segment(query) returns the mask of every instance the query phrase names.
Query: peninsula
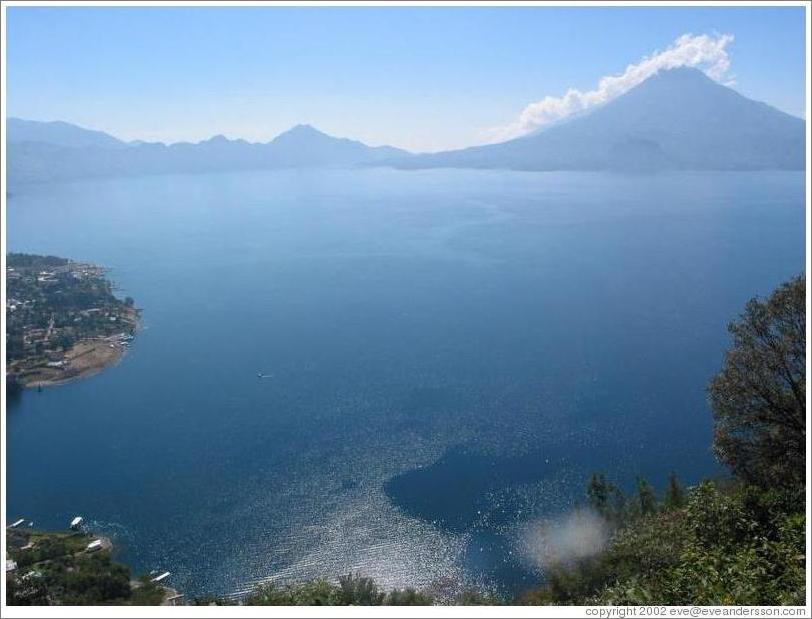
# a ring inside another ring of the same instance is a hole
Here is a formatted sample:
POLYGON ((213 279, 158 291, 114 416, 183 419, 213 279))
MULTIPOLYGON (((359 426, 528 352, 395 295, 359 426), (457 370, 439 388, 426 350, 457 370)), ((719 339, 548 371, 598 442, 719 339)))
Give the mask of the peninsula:
POLYGON ((112 283, 106 278, 104 269, 95 265, 52 256, 8 253, 6 264, 7 287, 6 304, 7 328, 7 390, 12 391, 25 387, 39 387, 61 384, 91 375, 118 362, 126 350, 138 326, 139 314, 131 297, 120 299, 113 293, 112 283))

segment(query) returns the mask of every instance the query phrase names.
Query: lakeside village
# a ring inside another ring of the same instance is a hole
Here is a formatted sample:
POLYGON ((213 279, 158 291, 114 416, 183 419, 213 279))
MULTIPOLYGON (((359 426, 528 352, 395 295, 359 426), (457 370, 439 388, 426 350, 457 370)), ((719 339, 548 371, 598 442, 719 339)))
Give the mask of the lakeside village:
POLYGON ((92 534, 85 529, 83 516, 75 516, 65 531, 49 532, 34 530, 33 523, 21 518, 8 525, 6 530, 7 538, 5 573, 8 595, 13 604, 40 605, 63 605, 105 603, 110 604, 175 606, 184 604, 185 596, 166 584, 171 572, 157 572, 132 579, 128 568, 111 560, 112 544, 109 538, 92 534))
POLYGON ((51 256, 9 253, 7 257, 6 275, 7 279, 6 313, 7 321, 7 391, 13 392, 24 387, 40 387, 63 383, 92 374, 118 361, 129 346, 138 325, 139 313, 130 297, 122 300, 115 296, 111 282, 105 276, 105 269, 94 265, 51 256))

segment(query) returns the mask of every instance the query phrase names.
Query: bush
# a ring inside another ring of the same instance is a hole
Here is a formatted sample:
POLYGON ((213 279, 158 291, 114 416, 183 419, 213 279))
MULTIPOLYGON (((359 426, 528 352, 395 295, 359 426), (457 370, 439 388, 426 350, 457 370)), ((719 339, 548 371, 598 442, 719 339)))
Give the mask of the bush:
POLYGON ((373 580, 370 578, 350 574, 339 578, 339 590, 338 597, 340 605, 353 605, 374 606, 383 604, 385 597, 385 593, 381 592, 373 580))
POLYGON ((391 591, 387 594, 385 604, 391 606, 429 606, 433 605, 434 601, 430 595, 414 590, 416 589, 409 588, 398 591, 398 589, 391 591))
POLYGON ((791 500, 783 493, 742 484, 724 485, 707 481, 687 493, 685 506, 630 520, 615 533, 607 547, 599 554, 570 566, 553 567, 547 574, 547 583, 541 588, 525 593, 516 602, 525 604, 628 605, 642 604, 705 605, 758 605, 803 604, 805 599, 804 544, 805 514, 788 510, 791 500))
POLYGON ((133 588, 131 597, 129 601, 130 605, 143 606, 152 606, 161 605, 168 591, 161 586, 153 582, 149 576, 144 575, 138 578, 139 583, 137 587, 133 588))
POLYGON ((271 584, 260 587, 252 594, 244 600, 244 605, 257 606, 322 606, 339 605, 339 590, 337 586, 325 580, 320 579, 293 586, 281 587, 271 584))

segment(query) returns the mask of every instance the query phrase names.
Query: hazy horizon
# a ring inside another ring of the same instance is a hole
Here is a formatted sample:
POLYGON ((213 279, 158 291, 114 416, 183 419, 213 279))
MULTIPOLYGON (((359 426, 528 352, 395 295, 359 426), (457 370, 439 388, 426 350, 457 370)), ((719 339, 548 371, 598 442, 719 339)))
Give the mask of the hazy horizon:
POLYGON ((317 12, 291 7, 161 9, 160 21, 151 8, 47 8, 9 7, 7 116, 40 121, 62 121, 111 134, 121 140, 171 143, 204 141, 216 135, 264 143, 298 124, 309 124, 329 135, 357 140, 372 146, 389 145, 415 152, 447 150, 510 139, 611 100, 663 67, 693 66, 744 95, 797 117, 805 118, 804 26, 800 7, 715 9, 711 7, 592 9, 545 7, 424 7, 323 9, 317 12))
MULTIPOLYGON (((718 72, 719 66, 704 69, 684 64, 674 66, 664 65, 663 62, 655 63, 656 69, 653 73, 645 69, 646 61, 640 65, 627 67, 625 75, 632 73, 642 65, 644 78, 639 82, 634 78, 630 80, 631 86, 612 87, 605 84, 590 93, 581 93, 586 102, 570 105, 574 109, 561 110, 561 100, 547 100, 531 104, 517 122, 504 128, 507 132, 513 128, 513 132, 496 136, 487 143, 494 144, 530 135, 553 126, 559 121, 566 121, 594 111, 633 89, 641 83, 659 72, 687 68, 702 72, 716 81, 738 93, 735 82, 721 83, 727 70, 727 58, 722 58, 722 74, 713 75, 715 67, 718 72), (523 118, 524 122, 533 125, 533 114, 550 114, 549 109, 560 118, 546 119, 544 124, 538 124, 524 131, 516 131, 523 118), (592 101, 600 96, 604 96, 599 102, 592 101), (577 105, 583 106, 576 110, 577 105)), ((59 118, 47 119, 33 119, 7 115, 5 120, 47 124, 65 124, 91 131, 100 131, 120 141, 132 144, 145 143, 162 144, 166 146, 185 144, 200 144, 221 138, 237 142, 241 141, 250 144, 266 144, 285 134, 300 128, 307 128, 331 137, 359 141, 355 136, 333 134, 323 131, 320 127, 304 122, 296 123, 263 141, 250 139, 242 136, 226 135, 212 127, 210 134, 198 140, 163 141, 159 140, 150 141, 138 138, 132 139, 124 139, 114 133, 106 132, 92 126, 84 126, 69 122, 59 118)), ((798 116, 788 114, 794 118, 805 121, 804 115, 798 116)), ((623 81, 622 75, 609 79, 619 81, 623 81)), ((402 150, 416 154, 422 154, 418 151, 402 150)), ((370 146, 392 146, 390 143, 370 146)), ((468 148, 478 144, 471 144, 460 148, 468 148)), ((659 56, 668 56, 667 52, 659 56)))

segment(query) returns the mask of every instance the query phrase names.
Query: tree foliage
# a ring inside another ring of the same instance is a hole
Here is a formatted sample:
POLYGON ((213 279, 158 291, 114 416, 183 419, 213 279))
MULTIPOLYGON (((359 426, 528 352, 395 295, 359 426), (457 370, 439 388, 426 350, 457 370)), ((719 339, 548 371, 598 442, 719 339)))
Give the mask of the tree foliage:
POLYGON ((604 474, 599 472, 593 472, 587 487, 587 503, 596 513, 604 518, 610 525, 617 526, 624 520, 628 508, 626 498, 620 488, 607 480, 604 474))
MULTIPOLYGON (((240 603, 247 605, 260 606, 428 606, 438 603, 438 599, 431 592, 416 590, 412 588, 387 590, 380 588, 373 579, 357 574, 348 574, 339 578, 337 582, 321 579, 283 586, 270 584, 259 587, 240 603)), ((471 589, 466 589, 444 601, 456 605, 497 605, 504 602, 496 596, 471 589)), ((220 605, 237 602, 222 598, 206 597, 193 601, 197 604, 220 605)))
POLYGON ((638 478, 636 483, 637 487, 637 492, 635 508, 642 517, 656 513, 658 507, 656 494, 653 488, 649 482, 642 478, 638 478))
POLYGON ((617 530, 608 546, 599 554, 582 560, 574 566, 557 566, 548 570, 546 585, 524 595, 518 601, 529 604, 584 605, 610 604, 615 605, 662 604, 675 605, 768 605, 781 604, 802 605, 805 599, 804 542, 805 519, 803 512, 792 512, 782 494, 742 484, 732 486, 706 481, 686 494, 684 507, 667 510, 663 509, 648 517, 634 516, 617 530))
POLYGON ((755 298, 749 301, 741 317, 728 326, 734 343, 726 356, 723 368, 710 383, 709 393, 715 419, 714 451, 718 457, 739 478, 766 488, 777 486, 799 490, 803 496, 805 472, 806 391, 805 378, 805 279, 799 276, 782 285, 765 300, 755 298))
POLYGON ((668 478, 663 501, 663 508, 667 510, 676 509, 682 507, 685 503, 685 491, 680 483, 676 473, 672 472, 668 478))

